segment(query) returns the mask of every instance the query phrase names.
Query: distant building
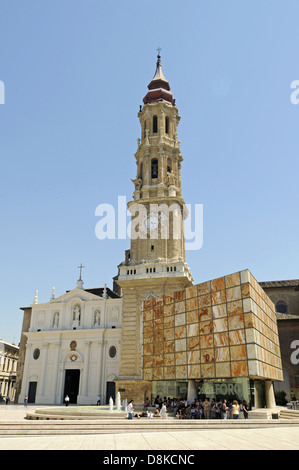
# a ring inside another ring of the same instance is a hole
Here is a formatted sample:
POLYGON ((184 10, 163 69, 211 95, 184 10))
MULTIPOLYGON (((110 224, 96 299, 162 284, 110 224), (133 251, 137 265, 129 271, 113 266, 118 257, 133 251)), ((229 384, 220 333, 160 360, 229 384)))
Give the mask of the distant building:
POLYGON ((299 278, 292 280, 273 281, 265 282, 260 282, 260 285, 275 305, 277 320, 283 371, 283 382, 275 382, 275 391, 285 391, 288 399, 294 398, 299 399, 299 278))
POLYGON ((15 395, 15 389, 17 370, 17 366, 19 351, 19 347, 13 344, 0 340, 0 400, 1 400, 8 396, 10 401, 14 401, 15 395))

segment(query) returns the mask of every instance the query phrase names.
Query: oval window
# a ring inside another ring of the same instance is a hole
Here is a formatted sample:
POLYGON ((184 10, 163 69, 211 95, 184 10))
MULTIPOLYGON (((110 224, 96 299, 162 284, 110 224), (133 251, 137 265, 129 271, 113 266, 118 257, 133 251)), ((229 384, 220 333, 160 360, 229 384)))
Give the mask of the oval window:
POLYGON ((117 351, 115 346, 111 346, 109 350, 109 354, 110 358, 114 358, 116 355, 116 353, 117 351))
POLYGON ((39 357, 40 355, 40 349, 38 348, 36 348, 33 353, 33 357, 36 361, 39 357))
POLYGON ((278 313, 282 313, 286 314, 288 313, 288 309, 286 303, 282 301, 278 301, 280 302, 277 302, 275 308, 276 306, 276 312, 278 313))

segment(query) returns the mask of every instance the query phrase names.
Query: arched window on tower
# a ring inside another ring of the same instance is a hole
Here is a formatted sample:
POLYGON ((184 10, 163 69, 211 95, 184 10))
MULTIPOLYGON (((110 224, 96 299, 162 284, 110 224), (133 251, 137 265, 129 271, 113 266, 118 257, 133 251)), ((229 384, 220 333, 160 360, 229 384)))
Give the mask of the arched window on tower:
POLYGON ((141 162, 140 161, 139 168, 138 178, 142 179, 143 175, 143 163, 141 162))
POLYGON ((170 158, 168 158, 167 161, 167 175, 170 174, 171 174, 172 170, 172 163, 170 158))
POLYGON ((165 133, 169 134, 169 119, 167 115, 165 118, 165 133))
POLYGON ((155 114, 153 117, 153 133, 157 133, 158 131, 158 118, 155 114))
POLYGON ((153 159, 151 163, 151 178, 158 178, 158 161, 157 159, 153 159))

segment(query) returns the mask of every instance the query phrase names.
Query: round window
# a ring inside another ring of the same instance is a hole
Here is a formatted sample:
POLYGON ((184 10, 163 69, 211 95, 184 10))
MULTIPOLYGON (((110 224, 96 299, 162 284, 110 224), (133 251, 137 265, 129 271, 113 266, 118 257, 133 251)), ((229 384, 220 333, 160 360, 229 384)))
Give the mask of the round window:
POLYGON ((38 348, 36 348, 33 353, 33 357, 36 361, 39 357, 40 355, 40 349, 38 348))
POLYGON ((281 301, 277 302, 275 308, 276 306, 276 312, 278 313, 282 313, 287 314, 288 312, 287 304, 285 303, 286 302, 281 301))
POLYGON ((111 346, 109 350, 109 354, 110 358, 114 358, 116 355, 116 353, 117 351, 115 346, 111 346))

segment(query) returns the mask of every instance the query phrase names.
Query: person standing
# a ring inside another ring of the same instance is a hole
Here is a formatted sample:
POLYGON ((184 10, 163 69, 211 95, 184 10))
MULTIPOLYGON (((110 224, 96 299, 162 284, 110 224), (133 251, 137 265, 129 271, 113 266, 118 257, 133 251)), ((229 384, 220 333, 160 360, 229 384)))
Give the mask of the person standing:
POLYGON ((100 395, 98 395, 97 404, 98 405, 102 404, 101 403, 101 399, 100 395))
POLYGON ((243 403, 243 411, 244 419, 248 419, 248 404, 246 400, 244 400, 243 403))
POLYGON ((67 407, 69 403, 70 399, 68 395, 66 395, 64 402, 65 400, 65 406, 67 407))
POLYGON ((147 411, 149 406, 150 406, 150 401, 148 397, 147 397, 144 403, 144 411, 147 411))
POLYGON ((28 398, 27 394, 24 398, 24 406, 27 407, 28 402, 28 398))
POLYGON ((162 406, 161 410, 160 414, 161 412, 162 419, 167 419, 167 411, 166 402, 164 402, 162 406))
POLYGON ((233 404, 233 419, 239 419, 239 415, 240 407, 236 399, 235 401, 234 399, 233 404))
POLYGON ((127 418, 132 420, 133 418, 133 411, 134 413, 133 402, 135 400, 130 400, 130 401, 127 407, 128 416, 129 417, 127 418))
POLYGON ((203 403, 204 418, 207 419, 209 419, 210 415, 210 410, 211 406, 208 398, 205 398, 204 402, 203 403))
POLYGON ((227 419, 227 413, 228 409, 227 404, 227 400, 225 399, 224 398, 221 409, 222 419, 227 419))

